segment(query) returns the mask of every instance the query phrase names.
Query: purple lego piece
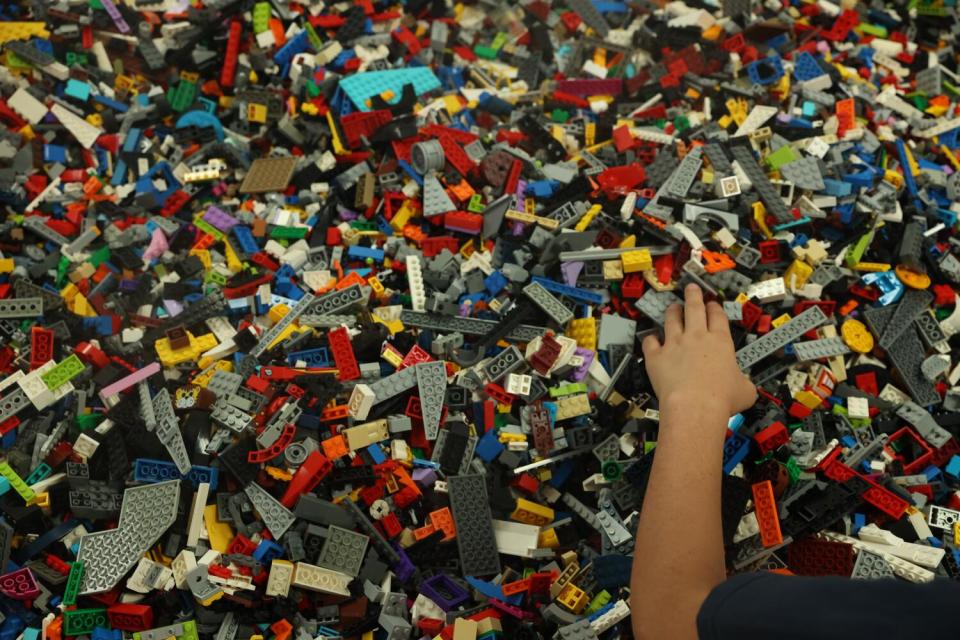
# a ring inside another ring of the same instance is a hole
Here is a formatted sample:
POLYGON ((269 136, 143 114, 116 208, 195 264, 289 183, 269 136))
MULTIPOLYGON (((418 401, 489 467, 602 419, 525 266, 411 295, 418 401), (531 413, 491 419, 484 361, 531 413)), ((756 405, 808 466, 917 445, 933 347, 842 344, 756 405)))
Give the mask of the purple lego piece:
POLYGON ((394 544, 393 547, 400 559, 393 564, 392 568, 398 579, 401 583, 408 582, 416 572, 416 568, 403 549, 399 544, 394 544))
POLYGON ((227 213, 215 206, 211 205, 204 214, 203 220, 224 233, 228 233, 232 228, 238 224, 237 220, 227 213))
POLYGON ((591 350, 577 347, 574 352, 575 355, 581 356, 583 360, 583 364, 573 370, 571 377, 572 380, 577 381, 581 381, 588 375, 588 370, 594 359, 595 352, 591 350))
POLYGON ((437 479, 437 475, 435 470, 431 468, 418 468, 413 470, 412 477, 414 482, 420 486, 425 487, 432 486, 437 479))
POLYGON ((445 611, 449 611, 468 601, 470 593, 444 574, 440 573, 425 580, 419 585, 420 592, 432 600, 445 611))
POLYGON ((564 281, 567 286, 576 286, 576 282, 580 272, 585 264, 581 261, 573 261, 569 262, 564 262, 561 266, 561 272, 563 273, 564 281))

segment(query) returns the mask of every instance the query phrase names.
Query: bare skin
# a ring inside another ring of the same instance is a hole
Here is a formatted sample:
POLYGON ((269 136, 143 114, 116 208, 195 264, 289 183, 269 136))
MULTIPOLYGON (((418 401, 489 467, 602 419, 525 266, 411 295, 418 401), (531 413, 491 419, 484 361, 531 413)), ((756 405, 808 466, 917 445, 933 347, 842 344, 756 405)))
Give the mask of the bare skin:
POLYGON ((693 284, 686 288, 684 309, 675 304, 666 311, 663 342, 651 335, 642 342, 647 370, 660 403, 660 425, 656 453, 638 526, 631 580, 631 605, 634 636, 639 640, 684 640, 697 638, 696 616, 707 594, 726 578, 721 525, 721 498, 722 448, 729 417, 752 406, 756 398, 756 388, 738 368, 728 320, 718 303, 705 304, 700 288, 693 284))

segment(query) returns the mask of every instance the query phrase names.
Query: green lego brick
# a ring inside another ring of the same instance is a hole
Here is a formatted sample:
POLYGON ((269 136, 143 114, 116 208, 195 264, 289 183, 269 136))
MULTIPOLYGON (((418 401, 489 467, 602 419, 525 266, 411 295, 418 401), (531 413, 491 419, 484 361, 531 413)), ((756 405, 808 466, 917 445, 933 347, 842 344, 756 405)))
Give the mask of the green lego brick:
POLYGON ((65 606, 71 606, 75 605, 82 580, 84 569, 84 562, 80 561, 75 561, 71 563, 71 568, 68 577, 62 601, 65 606))
POLYGON ((55 390, 69 381, 84 370, 85 366, 75 354, 73 354, 54 367, 46 373, 41 375, 41 379, 47 386, 51 390, 55 390))
POLYGON ((269 28, 269 21, 271 13, 271 8, 269 2, 259 2, 254 6, 252 18, 254 33, 258 34, 267 31, 269 28))
MULTIPOLYGON (((196 623, 192 619, 181 623, 182 627, 182 631, 179 635, 175 635, 176 640, 199 640, 196 628, 196 623)), ((133 640, 141 640, 141 633, 136 631, 133 635, 133 640)))
POLYGON ((770 168, 777 169, 781 166, 793 162, 799 158, 791 146, 785 145, 776 151, 768 155, 765 161, 770 168))
POLYGON ((35 493, 12 468, 7 462, 0 462, 0 476, 6 479, 10 485, 21 497, 25 502, 29 502, 35 498, 35 493))
POLYGON ((108 621, 107 614, 105 608, 90 608, 86 609, 69 610, 64 612, 64 622, 63 627, 64 635, 69 636, 73 636, 90 634, 97 627, 108 627, 108 621))

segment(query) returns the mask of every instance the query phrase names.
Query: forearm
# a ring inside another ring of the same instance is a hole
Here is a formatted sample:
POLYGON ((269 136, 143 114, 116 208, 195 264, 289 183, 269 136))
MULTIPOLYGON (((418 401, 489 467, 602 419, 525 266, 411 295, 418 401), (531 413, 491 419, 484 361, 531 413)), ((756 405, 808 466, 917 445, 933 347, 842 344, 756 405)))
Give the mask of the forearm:
POLYGON ((714 405, 700 398, 692 402, 675 401, 661 408, 661 421, 655 458, 645 496, 637 534, 631 585, 634 626, 636 638, 696 638, 696 615, 700 605, 711 589, 725 579, 721 518, 721 475, 723 438, 728 417, 714 405))

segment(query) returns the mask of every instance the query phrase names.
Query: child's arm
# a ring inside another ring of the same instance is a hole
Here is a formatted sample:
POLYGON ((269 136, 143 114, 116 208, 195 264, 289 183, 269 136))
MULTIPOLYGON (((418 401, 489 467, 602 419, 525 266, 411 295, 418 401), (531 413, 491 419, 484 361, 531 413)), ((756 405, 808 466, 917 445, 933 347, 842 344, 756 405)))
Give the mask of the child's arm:
POLYGON ((724 555, 721 527, 721 481, 722 447, 729 417, 751 406, 756 397, 756 389, 737 367, 727 317, 716 302, 705 305, 701 290, 693 284, 686 289, 684 310, 675 304, 666 313, 664 343, 649 335, 643 342, 646 367, 660 404, 660 426, 655 458, 645 496, 637 534, 631 583, 631 606, 636 639, 696 639, 696 617, 701 604, 712 589, 725 579, 724 555))

